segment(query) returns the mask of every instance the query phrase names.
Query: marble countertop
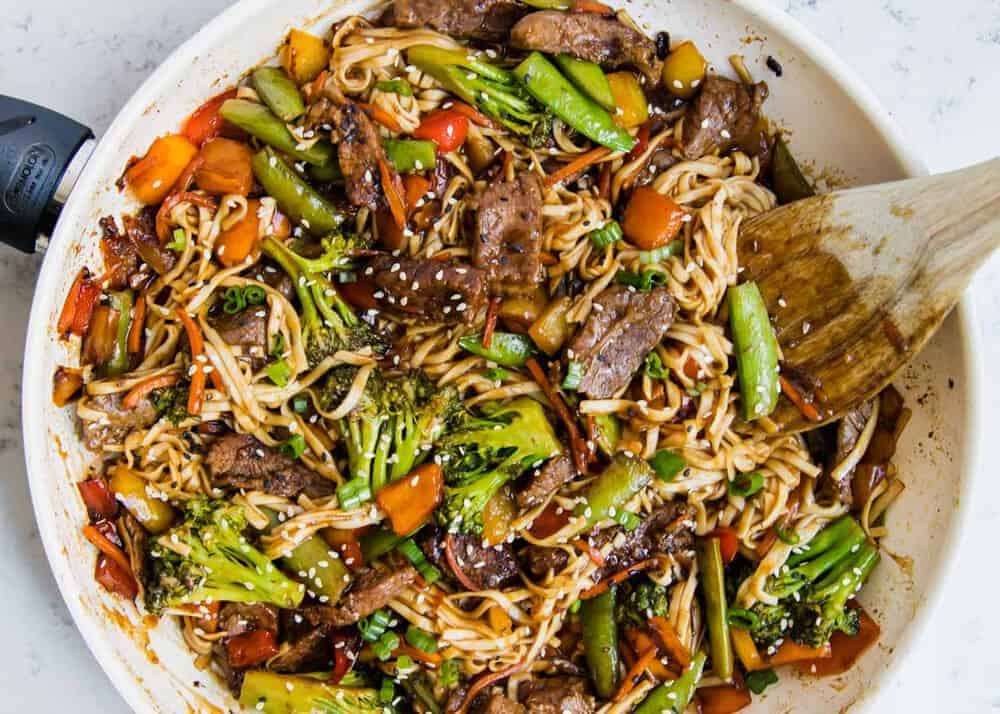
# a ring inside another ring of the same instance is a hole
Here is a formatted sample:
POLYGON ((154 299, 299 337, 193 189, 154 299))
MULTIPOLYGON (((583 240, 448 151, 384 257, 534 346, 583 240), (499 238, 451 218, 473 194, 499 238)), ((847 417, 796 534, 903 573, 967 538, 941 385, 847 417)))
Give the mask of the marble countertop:
MULTIPOLYGON (((772 0, 815 32, 865 78, 933 172, 957 168, 1000 153, 1000 0, 772 0)), ((0 343, 0 494, 7 516, 0 527, 0 558, 12 576, 5 589, 0 625, 6 641, 0 659, 0 678, 8 711, 73 711, 79 714, 125 712, 127 708, 86 648, 56 588, 44 556, 32 512, 25 474, 19 415, 22 348, 38 260, 0 246, 0 332, 9 336, 0 343)), ((173 49, 229 2, 225 0, 35 0, 29 4, 4 0, 0 14, 0 91, 60 110, 102 132, 137 86, 173 49)), ((927 631, 874 703, 872 711, 1000 712, 1000 681, 995 670, 1000 623, 995 614, 996 523, 1000 520, 1000 481, 985 471, 977 477, 975 497, 957 568, 927 631)), ((972 289, 987 370, 1000 360, 1000 254, 976 278, 972 289)), ((1000 403, 1000 380, 986 378, 986 404, 1000 403)), ((996 421, 986 427, 996 433, 996 421)))

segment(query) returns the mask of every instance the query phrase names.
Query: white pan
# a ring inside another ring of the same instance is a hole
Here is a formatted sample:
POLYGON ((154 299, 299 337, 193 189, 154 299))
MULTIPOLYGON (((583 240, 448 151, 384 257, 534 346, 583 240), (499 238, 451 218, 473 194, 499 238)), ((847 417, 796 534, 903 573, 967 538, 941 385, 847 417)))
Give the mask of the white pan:
MULTIPOLYGON (((23 378, 23 425, 28 471, 40 533, 60 590, 87 643, 125 699, 138 712, 225 711, 236 704, 212 674, 197 671, 177 629, 170 621, 151 627, 134 608, 105 593, 93 580, 95 550, 80 536, 86 513, 73 484, 83 476, 89 457, 77 435, 71 410, 54 408, 50 398, 53 369, 75 358, 58 339, 53 327, 70 282, 82 265, 99 266, 97 219, 136 208, 114 187, 129 156, 142 154, 156 136, 176 130, 193 108, 238 80, 244 71, 272 55, 289 28, 300 26, 322 34, 336 19, 375 8, 371 3, 330 0, 243 0, 215 19, 179 49, 148 80, 125 107, 87 161, 85 152, 75 161, 56 198, 63 199, 79 175, 51 235, 31 314, 23 378)), ((849 673, 831 680, 801 680, 788 674, 755 705, 755 711, 839 712, 873 692, 918 640, 921 624, 946 577, 969 494, 979 423, 976 400, 981 392, 969 305, 964 301, 897 384, 915 412, 896 459, 908 488, 889 513, 890 534, 883 545, 898 556, 885 558, 864 592, 864 602, 882 626, 882 638, 849 673)), ((766 0, 686 0, 629 2, 626 9, 650 30, 668 30, 674 39, 693 38, 717 68, 727 68, 727 55, 742 51, 753 74, 771 84, 767 114, 791 130, 793 152, 821 175, 856 184, 886 181, 923 173, 922 166, 871 93, 833 53, 766 0), (764 65, 770 54, 785 68, 778 79, 764 65)), ((53 142, 39 136, 27 154, 9 147, 11 111, 0 100, 0 173, 17 174, 11 185, 0 184, 0 208, 30 210, 32 181, 54 177, 85 136, 81 127, 65 124, 53 142)), ((14 230, 0 221, 0 237, 13 238, 14 230)))

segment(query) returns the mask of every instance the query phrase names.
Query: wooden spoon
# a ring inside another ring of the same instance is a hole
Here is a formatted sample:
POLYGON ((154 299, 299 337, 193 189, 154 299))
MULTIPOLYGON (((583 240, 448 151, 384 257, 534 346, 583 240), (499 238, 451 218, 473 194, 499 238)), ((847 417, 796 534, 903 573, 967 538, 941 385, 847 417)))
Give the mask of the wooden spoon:
POLYGON ((800 200, 744 222, 739 239, 739 260, 744 269, 740 278, 757 282, 767 304, 783 354, 782 373, 812 404, 819 413, 811 420, 786 397, 781 399, 772 417, 783 432, 802 431, 836 419, 883 389, 903 366, 917 354, 958 301, 974 273, 1000 243, 1000 158, 952 173, 840 191, 800 200))

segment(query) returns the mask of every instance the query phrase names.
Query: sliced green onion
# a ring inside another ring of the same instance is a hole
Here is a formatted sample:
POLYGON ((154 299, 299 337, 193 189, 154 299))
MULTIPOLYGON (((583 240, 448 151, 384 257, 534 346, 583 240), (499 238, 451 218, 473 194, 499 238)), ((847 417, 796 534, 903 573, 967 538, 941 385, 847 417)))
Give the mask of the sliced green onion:
POLYGON ((750 630, 759 625, 760 619, 758 615, 750 610, 739 608, 729 608, 727 615, 727 619, 730 626, 742 630, 750 630))
POLYGON ((392 679, 383 676, 378 695, 379 702, 383 704, 391 704, 391 703, 395 697, 395 688, 392 679))
POLYGON ((730 494, 747 498, 751 497, 763 488, 763 477, 760 472, 754 471, 754 472, 738 474, 729 484, 728 490, 730 494))
POLYGON ((603 226, 589 233, 589 237, 595 249, 601 250, 623 239, 623 232, 619 223, 612 219, 603 226))
POLYGON ((484 372, 484 376, 491 381, 500 382, 509 378, 510 374, 507 370, 499 367, 489 369, 484 372))
POLYGON ((790 545, 797 545, 800 541, 799 534, 793 529, 787 529, 781 525, 776 528, 776 536, 784 543, 790 545))
POLYGON ((749 690, 755 694, 760 694, 764 692, 766 688, 778 682, 778 677, 772 669, 766 669, 748 673, 745 678, 745 682, 749 690))
POLYGON ((669 370, 667 370, 657 352, 654 351, 646 354, 644 371, 646 375, 652 379, 656 379, 661 380, 666 379, 669 375, 669 370))
POLYGON ((390 659, 394 651, 399 647, 400 641, 398 636, 395 632, 389 631, 383 634, 378 640, 372 644, 372 650, 381 661, 386 661, 390 659))
POLYGON ((289 458, 296 459, 300 458, 306 448, 306 443, 304 437, 300 434, 294 434, 280 446, 280 452, 289 458))
POLYGON ((280 358, 284 355, 286 348, 284 333, 278 332, 275 336, 273 345, 269 355, 275 358, 280 358))
POLYGON ((390 613, 385 609, 380 609, 359 621, 357 625, 363 640, 370 642, 376 642, 386 632, 390 625, 392 619, 390 613))
POLYGON ((441 685, 445 687, 449 687, 458 683, 460 672, 460 664, 459 660, 453 658, 447 660, 442 663, 438 680, 441 685))
POLYGON ((338 501, 343 510, 351 510, 370 500, 372 496, 370 485, 367 479, 359 476, 346 482, 337 488, 338 501))
POLYGON ((623 510, 617 510, 613 518, 616 522, 628 531, 636 530, 641 524, 641 520, 636 514, 623 510))
POLYGON ((567 365, 566 375, 562 384, 562 388, 569 390, 576 390, 579 386, 583 378, 585 370, 584 364, 578 361, 570 360, 567 365))
POLYGON ((414 662, 411 657, 407 655, 400 655, 396 661, 396 667, 397 673, 406 672, 415 668, 414 662))
POLYGON ((257 285, 249 285, 242 289, 246 305, 262 305, 266 300, 266 291, 261 287, 257 285))
POLYGON ((582 606, 582 601, 578 599, 578 600, 574 601, 570 607, 568 612, 575 614, 579 612, 582 606))
POLYGON ((415 648, 423 652, 430 654, 436 653, 439 647, 437 639, 431 633, 411 624, 408 628, 405 634, 405 638, 408 643, 415 648))
POLYGON ((293 411, 300 414, 304 413, 308 410, 309 400, 307 396, 296 396, 292 401, 292 405, 293 411))
POLYGON ((684 245, 683 240, 677 239, 661 247, 639 253, 639 262, 642 264, 658 264, 670 257, 681 255, 683 253, 684 245))
POLYGON ((687 465, 684 459, 679 455, 667 449, 663 449, 656 453, 649 462, 655 472, 660 480, 666 482, 671 482, 685 469, 687 465))
POLYGON ((616 282, 630 286, 641 292, 648 292, 654 288, 665 284, 667 276, 663 272, 652 270, 645 271, 640 274, 625 270, 619 270, 615 277, 616 282))
POLYGON ((274 384, 279 387, 285 387, 291 380, 292 376, 291 369, 286 360, 282 359, 270 364, 265 368, 265 372, 274 384))
POLYGON ((399 543, 396 547, 399 552, 415 567, 420 575, 428 584, 432 584, 440 579, 442 575, 439 569, 428 561, 423 551, 413 540, 408 538, 399 543))
POLYGON ((183 228, 178 228, 173 231, 173 239, 171 242, 167 243, 165 247, 170 250, 177 252, 183 252, 187 246, 187 240, 186 233, 183 228))
POLYGON ((227 289, 223 295, 224 300, 223 309, 227 314, 235 314, 241 312, 246 306, 246 299, 240 287, 236 286, 232 286, 227 289))
POLYGON ((400 79, 394 79, 390 80, 382 80, 375 83, 373 88, 386 93, 393 93, 408 97, 413 95, 413 91, 411 85, 406 80, 400 79))

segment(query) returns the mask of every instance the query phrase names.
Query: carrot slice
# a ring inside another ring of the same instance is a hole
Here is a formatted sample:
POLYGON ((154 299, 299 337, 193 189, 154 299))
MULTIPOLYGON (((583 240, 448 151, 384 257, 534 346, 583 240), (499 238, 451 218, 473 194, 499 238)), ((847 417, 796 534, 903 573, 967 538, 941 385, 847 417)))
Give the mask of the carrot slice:
POLYGON ((650 627, 655 634, 660 644, 672 661, 676 663, 684 670, 691 665, 691 656, 688 650, 680 640, 672 624, 665 618, 661 616, 655 616, 649 619, 650 627))
POLYGON ((575 13, 591 13, 606 16, 610 16, 614 14, 614 10, 609 6, 595 0, 577 0, 573 4, 571 11, 575 13))
POLYGON ((440 665, 443 661, 443 657, 437 653, 431 653, 425 652, 405 643, 400 643, 397 648, 393 651, 393 656, 406 655, 417 661, 432 665, 440 665))
POLYGON ((444 479, 440 465, 433 463, 427 463, 413 469, 410 473, 378 491, 375 499, 379 506, 388 516, 397 535, 407 535, 426 522, 443 499, 444 479))
POLYGON ((397 227, 402 230, 406 227, 407 214, 405 202, 401 188, 399 177, 389 166, 385 159, 380 159, 379 164, 381 182, 387 204, 397 227))
POLYGON ((60 335, 65 335, 69 333, 73 325, 77 309, 77 305, 84 283, 89 277, 89 270, 84 266, 80 271, 71 286, 66 298, 57 323, 57 330, 60 335))
POLYGON ((110 540, 94 525, 86 525, 83 530, 84 536, 104 554, 132 576, 134 578, 130 562, 124 552, 110 540))
POLYGON ((204 401, 206 385, 206 376, 203 363, 198 357, 203 357, 204 347, 203 337, 199 328, 183 307, 177 309, 177 314, 186 331, 192 355, 192 361, 195 367, 191 380, 187 409, 190 414, 195 415, 200 414, 204 401))
POLYGON ((545 178, 544 183, 546 187, 551 187, 581 172, 590 166, 600 161, 611 154, 611 149, 602 146, 591 150, 580 155, 545 178))
POLYGON ((384 109, 372 104, 360 102, 356 105, 378 123, 395 132, 402 132, 403 130, 397 119, 384 109))
POLYGON ((821 416, 813 404, 810 403, 794 384, 783 376, 779 377, 782 391, 786 396, 802 413, 809 421, 817 422, 821 420, 821 416))
POLYGON ((618 702, 625 698, 634 688, 640 678, 651 662, 655 660, 657 652, 656 647, 651 647, 641 654, 636 661, 628 671, 621 685, 613 698, 613 702, 618 702))
POLYGON ((500 307, 502 302, 502 297, 497 296, 491 299, 487 312, 481 341, 484 349, 489 349, 492 343, 492 340, 496 325, 500 307))
POLYGON ((655 557, 638 562, 629 567, 617 572, 611 576, 583 591, 580 596, 581 599, 589 599, 597 596, 604 592, 612 585, 620 583, 627 579, 633 575, 653 567, 661 562, 662 557, 655 557))
POLYGON ((141 399, 153 391, 172 386, 180 381, 180 374, 166 374, 153 377, 138 384, 130 390, 122 400, 122 406, 127 409, 132 409, 138 406, 141 399))
POLYGON ((464 116, 474 123, 483 127, 496 128, 496 124, 488 117, 470 105, 462 102, 456 102, 449 108, 464 116))

